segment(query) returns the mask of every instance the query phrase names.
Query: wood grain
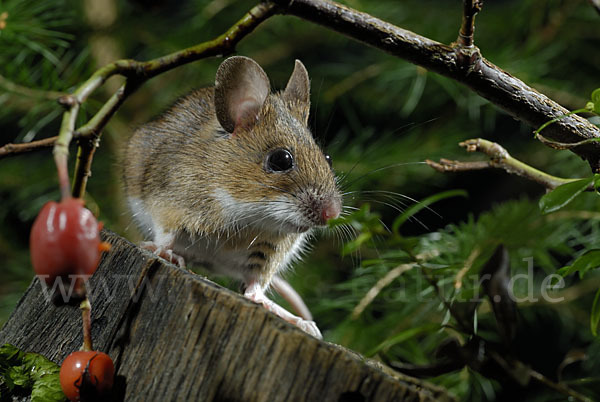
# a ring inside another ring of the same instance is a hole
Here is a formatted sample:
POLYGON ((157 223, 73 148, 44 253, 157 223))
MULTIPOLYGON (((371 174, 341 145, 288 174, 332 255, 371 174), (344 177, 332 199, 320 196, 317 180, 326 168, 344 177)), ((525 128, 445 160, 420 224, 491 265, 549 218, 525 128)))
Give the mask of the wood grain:
MULTIPOLYGON (((418 380, 387 372, 381 366, 339 346, 317 340, 244 298, 201 277, 166 263, 110 232, 103 232, 104 239, 112 244, 112 250, 103 257, 100 267, 90 281, 93 326, 92 331, 95 349, 107 352, 115 362, 117 373, 114 399, 130 401, 169 401, 174 400, 229 401, 427 401, 452 399, 442 389, 418 380)), ((34 279, 0 333, 0 344, 11 343, 25 350, 40 353, 59 363, 72 351, 79 349, 82 342, 80 311, 77 306, 57 305, 50 302, 38 280, 34 279)))

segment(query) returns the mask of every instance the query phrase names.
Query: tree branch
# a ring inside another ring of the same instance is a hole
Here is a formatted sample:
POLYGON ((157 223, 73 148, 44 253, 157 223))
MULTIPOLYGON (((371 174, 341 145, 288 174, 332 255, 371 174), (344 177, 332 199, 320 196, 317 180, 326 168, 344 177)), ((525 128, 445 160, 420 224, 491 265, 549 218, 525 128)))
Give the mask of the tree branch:
POLYGON ((134 79, 127 79, 125 83, 121 86, 101 108, 84 126, 77 130, 76 134, 82 137, 79 142, 77 160, 74 173, 74 177, 72 193, 74 197, 83 197, 87 183, 87 179, 91 176, 91 166, 95 150, 99 145, 99 139, 101 131, 129 95, 135 91, 139 86, 140 82, 134 79))
POLYGON ((529 367, 528 373, 531 377, 540 383, 554 390, 575 400, 585 402, 590 402, 593 400, 586 396, 570 388, 562 383, 556 383, 551 380, 542 374, 530 368, 529 367))
POLYGON ((464 47, 472 47, 474 42, 474 32, 475 26, 474 26, 476 14, 480 11, 483 5, 483 0, 463 0, 463 16, 462 23, 457 41, 457 45, 464 47))
MULTIPOLYGON (((445 45, 388 23, 369 15, 327 0, 272 0, 281 7, 281 11, 324 26, 398 57, 460 82, 518 119, 536 128, 548 121, 568 113, 568 110, 483 58, 476 47, 469 49, 455 44, 445 45), (473 60, 466 68, 460 63, 464 58, 473 60)), ((600 137, 600 129, 577 115, 570 115, 547 127, 544 132, 545 136, 555 141, 571 143, 587 139, 600 137)), ((600 171, 600 143, 584 143, 571 150, 589 163, 593 171, 600 171)))
POLYGON ((53 147, 58 137, 57 136, 26 143, 16 144, 10 143, 0 147, 0 159, 7 156, 39 150, 48 148, 53 147))
POLYGON ((438 162, 436 162, 428 159, 424 162, 436 170, 443 173, 448 172, 461 172, 468 171, 481 170, 485 169, 492 168, 489 161, 471 161, 465 162, 443 158, 438 162))
MULTIPOLYGON (((481 152, 489 156, 491 160, 485 161, 474 161, 464 162, 445 159, 441 159, 439 163, 429 160, 425 161, 429 166, 441 172, 459 172, 473 170, 479 170, 489 168, 497 168, 505 170, 507 173, 520 176, 536 182, 549 189, 553 189, 559 186, 579 179, 560 178, 546 173, 532 167, 514 158, 499 144, 479 138, 477 139, 472 139, 459 143, 460 146, 466 148, 467 152, 481 152)), ((592 183, 587 189, 587 191, 595 191, 592 183)))
POLYGON ((212 56, 231 53, 237 43, 256 28, 260 23, 274 14, 275 5, 266 1, 255 6, 225 33, 214 39, 174 53, 146 62, 140 62, 133 60, 120 60, 110 64, 98 70, 71 95, 61 98, 61 103, 68 108, 64 115, 59 135, 54 147, 55 156, 68 152, 68 145, 71 141, 75 132, 75 119, 81 104, 110 77, 117 74, 125 76, 127 80, 103 106, 92 119, 77 131, 82 140, 79 148, 73 190, 74 197, 80 197, 84 194, 94 152, 101 132, 110 119, 129 95, 147 80, 161 73, 193 61, 212 56))
MULTIPOLYGON (((42 93, 46 98, 58 96, 58 102, 66 108, 58 136, 25 144, 8 144, 0 148, 0 158, 7 156, 53 146, 56 160, 63 160, 68 154, 68 147, 74 137, 80 138, 72 192, 75 197, 83 197, 95 149, 98 145, 100 133, 128 96, 147 80, 161 73, 202 58, 231 53, 239 41, 253 31, 260 23, 274 14, 275 4, 268 2, 263 2, 255 6, 225 33, 214 39, 153 60, 142 62, 129 59, 116 61, 99 69, 70 95, 59 93, 42 93), (97 89, 101 86, 113 75, 122 75, 127 78, 125 82, 87 123, 76 131, 75 124, 80 105, 97 89)), ((28 96, 40 96, 39 92, 15 85, 0 77, 0 85, 9 86, 10 89, 28 96)))
MULTIPOLYGON (((273 0, 258 4, 224 34, 215 39, 151 61, 120 60, 103 67, 95 73, 70 96, 61 98, 70 107, 66 113, 76 115, 78 106, 110 77, 117 74, 127 77, 127 81, 90 121, 77 131, 84 137, 97 136, 130 93, 126 88, 133 88, 158 74, 186 63, 206 57, 231 52, 237 43, 258 25, 277 11, 293 15, 319 24, 462 83, 515 117, 535 127, 569 113, 566 109, 481 57, 478 49, 472 45, 474 17, 481 7, 481 0, 464 0, 464 14, 458 42, 448 46, 400 28, 371 16, 327 0, 273 0), (281 6, 276 11, 275 4, 281 6)), ((600 129, 577 115, 570 115, 545 128, 544 134, 549 140, 566 144, 579 144, 570 149, 587 161, 594 171, 600 171, 600 143, 587 140, 600 137, 600 129)), ((56 148, 64 152, 75 131, 72 117, 64 121, 56 148)), ((30 149, 37 149, 37 145, 20 148, 10 145, 1 148, 0 158, 19 148, 20 153, 30 149)), ((82 172, 78 169, 77 177, 82 177, 82 172)))

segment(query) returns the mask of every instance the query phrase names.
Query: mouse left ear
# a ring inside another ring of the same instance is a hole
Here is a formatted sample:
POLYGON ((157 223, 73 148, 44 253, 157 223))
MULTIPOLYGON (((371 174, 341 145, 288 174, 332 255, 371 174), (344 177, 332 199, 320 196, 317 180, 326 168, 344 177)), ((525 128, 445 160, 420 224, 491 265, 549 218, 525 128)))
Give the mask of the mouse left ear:
POLYGON ((214 101, 216 114, 219 122, 227 132, 233 133, 236 127, 241 125, 250 127, 255 124, 258 115, 270 91, 269 79, 263 69, 252 59, 241 56, 233 56, 222 62, 217 71, 215 82, 215 88, 214 101))
POLYGON ((283 93, 283 99, 292 102, 299 102, 307 106, 310 106, 310 82, 307 70, 300 60, 295 60, 295 66, 291 76, 283 93))

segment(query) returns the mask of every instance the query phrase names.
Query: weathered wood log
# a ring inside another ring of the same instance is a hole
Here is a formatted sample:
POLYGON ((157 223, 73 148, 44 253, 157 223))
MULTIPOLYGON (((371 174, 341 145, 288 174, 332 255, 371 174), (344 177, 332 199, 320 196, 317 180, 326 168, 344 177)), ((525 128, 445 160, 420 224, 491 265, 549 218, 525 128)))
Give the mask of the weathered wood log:
MULTIPOLYGON (((112 244, 112 250, 103 256, 100 267, 89 283, 93 322, 92 331, 95 349, 107 352, 115 362, 117 373, 115 400, 138 401, 196 400, 203 401, 422 401, 451 399, 444 390, 416 379, 388 372, 381 366, 339 346, 317 340, 237 294, 198 276, 169 264, 112 233, 103 232, 104 239, 112 244)), ((77 306, 55 305, 50 300, 48 290, 35 278, 0 332, 0 344, 11 343, 24 350, 40 353, 59 363, 71 352, 79 349, 82 343, 80 311, 77 306)))

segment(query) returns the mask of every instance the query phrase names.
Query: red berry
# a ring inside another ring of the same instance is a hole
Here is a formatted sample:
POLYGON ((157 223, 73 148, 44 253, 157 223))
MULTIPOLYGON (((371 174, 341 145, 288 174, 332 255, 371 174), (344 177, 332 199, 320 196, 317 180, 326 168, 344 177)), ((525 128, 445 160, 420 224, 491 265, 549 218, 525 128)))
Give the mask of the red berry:
POLYGON ((60 371, 60 379, 61 387, 66 397, 71 401, 99 400, 99 396, 108 395, 113 386, 114 374, 114 365, 112 360, 107 354, 97 351, 79 351, 71 353, 63 362, 60 371))
POLYGON ((34 222, 30 236, 30 248, 32 263, 36 274, 45 276, 46 283, 50 285, 59 277, 66 278, 70 275, 92 275, 98 266, 100 254, 99 224, 91 212, 83 206, 83 200, 72 198, 68 198, 59 203, 49 202, 45 204, 34 222))

